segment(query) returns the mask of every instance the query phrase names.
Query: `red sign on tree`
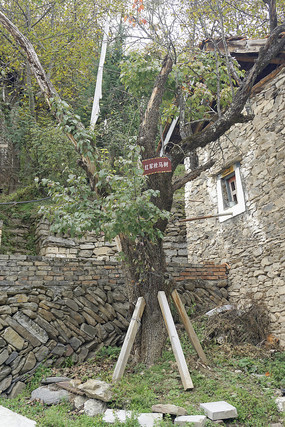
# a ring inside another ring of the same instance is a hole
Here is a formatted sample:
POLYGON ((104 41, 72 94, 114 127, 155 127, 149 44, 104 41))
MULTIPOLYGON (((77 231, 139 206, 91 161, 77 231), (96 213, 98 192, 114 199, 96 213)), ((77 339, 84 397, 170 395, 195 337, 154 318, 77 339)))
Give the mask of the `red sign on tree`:
POLYGON ((144 170, 143 176, 144 175, 148 175, 152 174, 159 173, 171 172, 171 162, 169 158, 165 157, 157 157, 159 158, 155 158, 144 160, 142 162, 144 170))

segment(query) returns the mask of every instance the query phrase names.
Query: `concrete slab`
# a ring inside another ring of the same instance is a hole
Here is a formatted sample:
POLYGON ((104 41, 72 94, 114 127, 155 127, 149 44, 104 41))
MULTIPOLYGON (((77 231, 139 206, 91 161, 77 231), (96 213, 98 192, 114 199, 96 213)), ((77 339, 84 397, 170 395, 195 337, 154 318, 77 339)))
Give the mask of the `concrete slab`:
POLYGON ((152 427, 158 423, 156 422, 163 420, 163 415, 159 413, 141 413, 138 417, 137 419, 141 427, 152 427))
POLYGON ((236 418, 238 416, 236 408, 230 404, 224 401, 219 401, 215 402, 201 403, 200 406, 204 411, 206 413, 207 417, 214 421, 216 420, 220 420, 232 418, 236 418))
POLYGON ((102 420, 108 423, 113 423, 116 421, 125 422, 127 418, 131 418, 132 414, 132 411, 118 410, 107 409, 105 412, 102 420))
POLYGON ((204 415, 188 415, 186 416, 179 416, 175 418, 174 423, 174 424, 182 426, 187 425, 189 424, 187 423, 193 423, 190 425, 193 425, 195 427, 204 427, 206 424, 207 417, 204 415))
MULTIPOLYGON (((126 422, 127 418, 132 418, 133 413, 131 412, 133 411, 117 410, 107 409, 103 417, 103 421, 104 421, 111 424, 117 422, 115 421, 126 422)), ((157 421, 159 421, 163 419, 163 415, 159 413, 142 413, 135 417, 138 421, 141 427, 153 427, 157 421)))
POLYGON ((2 406, 0 406, 0 423, 1 427, 32 427, 36 426, 36 422, 16 413, 2 406))

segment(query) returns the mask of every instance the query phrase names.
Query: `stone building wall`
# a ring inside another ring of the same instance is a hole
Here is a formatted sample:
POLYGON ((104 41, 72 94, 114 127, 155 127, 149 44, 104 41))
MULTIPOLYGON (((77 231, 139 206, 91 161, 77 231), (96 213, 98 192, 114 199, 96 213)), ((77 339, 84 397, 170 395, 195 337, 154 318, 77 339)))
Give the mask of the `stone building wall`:
MULTIPOLYGON (((29 376, 33 373, 40 363, 47 365, 59 365, 69 358, 74 363, 83 361, 103 346, 121 345, 129 323, 129 309, 123 275, 119 264, 115 262, 90 259, 78 259, 17 255, 0 255, 0 394, 14 396, 29 376)), ((173 277, 177 288, 186 307, 206 310, 227 303, 227 265, 187 265, 170 263, 168 267, 169 272, 173 277)))
MULTIPOLYGON (((261 91, 253 96, 250 101, 255 117, 251 123, 235 125, 226 135, 206 149, 199 151, 201 163, 213 155, 217 162, 209 171, 193 182, 188 184, 186 190, 186 210, 188 218, 198 216, 218 213, 218 190, 217 177, 220 175, 224 181, 231 165, 240 165, 239 169, 245 205, 237 215, 190 222, 187 223, 188 251, 188 261, 196 263, 208 260, 217 263, 226 263, 230 266, 229 277, 229 289, 230 301, 240 303, 248 302, 252 298, 264 301, 270 314, 272 331, 280 340, 282 345, 285 345, 285 199, 285 179, 284 175, 285 163, 285 69, 263 87, 261 91), (198 199, 200 203, 190 202, 198 199)), ((227 213, 237 208, 223 206, 227 213)), ((238 194, 238 200, 242 196, 238 194)))

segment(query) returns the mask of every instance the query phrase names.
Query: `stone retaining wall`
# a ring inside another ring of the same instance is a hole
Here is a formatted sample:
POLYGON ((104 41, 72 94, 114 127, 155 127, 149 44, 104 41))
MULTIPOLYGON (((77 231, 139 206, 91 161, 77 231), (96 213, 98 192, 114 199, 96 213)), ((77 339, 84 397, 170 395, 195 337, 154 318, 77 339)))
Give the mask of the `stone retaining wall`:
MULTIPOLYGON (((35 370, 40 363, 61 365, 68 358, 74 363, 83 361, 103 346, 121 345, 128 325, 129 313, 123 276, 119 263, 86 259, 67 259, 17 255, 0 255, 0 392, 13 397, 18 387, 14 388, 17 383, 24 382, 35 370)), ((227 303, 227 266, 201 265, 182 265, 171 263, 168 269, 174 279, 177 288, 186 307, 210 309, 217 305, 227 303), (208 277, 212 280, 202 280, 201 277, 208 277)))
MULTIPOLYGON (((83 238, 71 238, 59 236, 52 234, 50 230, 50 226, 48 222, 43 220, 39 222, 36 230, 38 251, 39 255, 48 257, 69 258, 75 258, 79 257, 90 258, 100 260, 116 261, 117 249, 115 241, 109 242, 105 242, 103 236, 99 237, 91 232, 87 233, 83 238)), ((184 200, 175 200, 171 213, 171 217, 164 238, 164 248, 167 262, 187 263, 186 225, 178 220, 185 218, 184 200)))

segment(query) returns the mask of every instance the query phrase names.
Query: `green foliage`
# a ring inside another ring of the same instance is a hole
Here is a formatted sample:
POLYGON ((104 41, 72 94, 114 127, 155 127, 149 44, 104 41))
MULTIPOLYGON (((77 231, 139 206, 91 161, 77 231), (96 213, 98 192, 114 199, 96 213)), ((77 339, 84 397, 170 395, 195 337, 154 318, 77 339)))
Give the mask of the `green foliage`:
POLYGON ((37 388, 41 385, 41 381, 48 376, 51 375, 51 368, 49 368, 45 366, 42 364, 40 364, 33 375, 31 379, 28 381, 28 385, 27 390, 29 393, 33 391, 33 390, 37 388))
MULTIPOLYGON (((177 63, 173 66, 173 70, 169 77, 161 106, 161 118, 163 125, 172 117, 178 115, 178 105, 177 98, 179 91, 183 94, 186 101, 186 112, 185 121, 192 121, 199 120, 203 118, 209 119, 216 110, 215 102, 217 98, 218 88, 218 83, 220 87, 220 105, 223 110, 232 102, 232 92, 230 84, 230 78, 234 87, 236 83, 233 77, 229 77, 229 72, 226 63, 225 58, 217 55, 211 52, 205 52, 198 49, 190 54, 189 52, 181 54, 177 59, 177 63)), ((159 72, 161 63, 155 56, 143 51, 132 51, 125 60, 121 62, 121 79, 124 84, 126 89, 134 96, 138 98, 148 98, 153 87, 155 79, 159 72)), ((239 68, 237 63, 234 59, 233 64, 237 75, 241 78, 244 74, 239 68)))
POLYGON ((159 71, 161 64, 161 60, 143 51, 133 51, 120 63, 121 73, 120 78, 126 89, 136 98, 148 98, 152 91, 155 79, 159 71))
POLYGON ((30 129, 30 137, 23 148, 22 151, 21 161, 26 164, 20 169, 26 173, 22 177, 22 182, 25 181, 25 176, 29 176, 30 178, 47 178, 55 180, 58 180, 63 183, 66 182, 67 176, 70 172, 80 173, 81 171, 77 164, 78 157, 70 142, 59 128, 54 125, 56 124, 48 122, 45 124, 33 123, 30 129))
POLYGON ((262 382, 266 381, 270 381, 272 385, 278 388, 285 388, 285 356, 284 352, 278 352, 273 354, 271 359, 266 360, 266 364, 263 359, 253 359, 250 357, 245 357, 238 360, 233 360, 233 366, 240 369, 244 372, 250 374, 256 374, 260 376, 256 377, 262 382))
POLYGON ((73 135, 76 150, 79 154, 88 158, 92 159, 94 155, 94 145, 92 140, 93 138, 92 134, 84 127, 79 116, 75 114, 71 106, 66 102, 59 99, 55 97, 50 99, 51 105, 52 106, 51 110, 54 114, 59 122, 61 128, 65 134, 73 135))
MULTIPOLYGON (((21 250, 27 254, 37 255, 35 231, 35 219, 36 213, 39 203, 29 203, 27 204, 18 204, 0 205, 0 218, 3 222, 3 229, 2 240, 0 248, 0 253, 7 254, 12 254, 21 250), (24 227, 22 230, 22 239, 19 239, 19 232, 14 231, 20 228, 19 221, 24 227)), ((41 198, 44 196, 34 184, 26 187, 18 189, 17 191, 9 195, 1 195, 0 200, 1 203, 6 203, 30 200, 41 198)))
POLYGON ((108 242, 120 233, 127 235, 131 240, 148 235, 152 240, 162 236, 159 230, 154 227, 159 219, 168 217, 168 212, 162 211, 153 204, 152 199, 158 196, 159 192, 149 189, 144 189, 146 180, 143 174, 143 170, 140 164, 140 149, 136 146, 129 146, 124 157, 118 157, 112 166, 109 161, 109 156, 106 149, 98 150, 100 157, 96 159, 97 175, 97 181, 96 186, 97 194, 92 191, 84 178, 70 175, 67 181, 69 187, 64 187, 58 182, 52 182, 42 179, 42 183, 48 186, 48 192, 54 202, 49 208, 48 213, 46 205, 40 212, 49 218, 53 224, 53 231, 58 232, 66 232, 71 235, 84 233, 87 229, 99 233, 103 233, 108 242))
POLYGON ((72 172, 80 174, 81 170, 77 164, 78 157, 72 145, 66 136, 54 121, 54 120, 43 115, 37 121, 23 105, 22 107, 15 107, 11 110, 8 110, 5 115, 5 135, 7 139, 13 142, 14 149, 17 154, 19 161, 20 170, 18 174, 20 183, 26 187, 34 183, 34 177, 58 180, 64 183, 68 174, 72 172))
POLYGON ((102 347, 96 354, 96 360, 104 359, 108 358, 110 360, 116 360, 120 354, 121 348, 117 347, 102 347))

